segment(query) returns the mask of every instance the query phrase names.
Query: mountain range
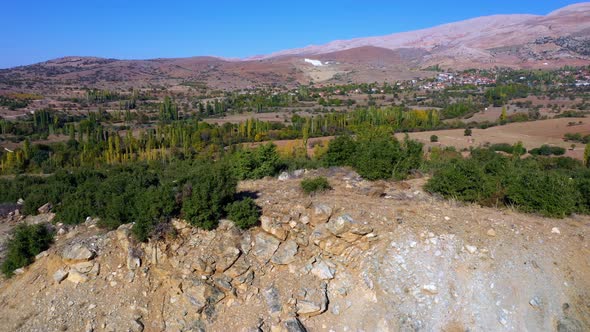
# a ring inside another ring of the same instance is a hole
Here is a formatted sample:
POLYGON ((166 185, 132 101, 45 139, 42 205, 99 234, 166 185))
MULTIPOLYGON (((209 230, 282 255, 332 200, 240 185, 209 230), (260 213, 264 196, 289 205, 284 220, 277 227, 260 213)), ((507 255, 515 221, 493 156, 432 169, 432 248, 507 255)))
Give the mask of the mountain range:
POLYGON ((551 68, 566 65, 590 65, 590 2, 567 6, 543 16, 518 14, 486 16, 425 29, 382 36, 333 41, 323 45, 315 45, 237 60, 230 60, 214 57, 200 57, 144 60, 123 60, 88 57, 66 57, 32 65, 0 70, 0 90, 25 90, 53 91, 78 86, 117 88, 136 88, 181 86, 188 87, 197 85, 225 89, 234 89, 268 85, 294 85, 298 83, 321 82, 345 83, 352 82, 392 81, 432 75, 426 68, 433 67, 457 69, 503 67, 522 68, 551 68))

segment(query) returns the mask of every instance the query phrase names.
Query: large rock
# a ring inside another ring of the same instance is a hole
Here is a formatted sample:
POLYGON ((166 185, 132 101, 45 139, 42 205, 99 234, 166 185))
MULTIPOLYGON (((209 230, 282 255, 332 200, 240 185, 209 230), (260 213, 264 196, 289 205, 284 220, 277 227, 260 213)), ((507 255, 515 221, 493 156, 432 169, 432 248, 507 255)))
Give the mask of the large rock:
POLYGON ((277 288, 273 285, 264 290, 264 294, 263 294, 271 316, 276 316, 280 315, 282 308, 280 299, 279 294, 277 288))
POLYGON ((328 306, 327 287, 326 283, 322 282, 321 288, 317 289, 309 289, 307 288, 303 290, 305 297, 302 299, 297 300, 297 313, 298 315, 310 317, 318 315, 326 311, 328 306))
POLYGON ((327 228, 333 235, 339 236, 350 230, 355 222, 353 218, 349 214, 345 214, 331 219, 327 224, 327 228))
POLYGON ((69 272, 63 269, 58 269, 53 275, 53 279, 56 283, 60 283, 68 277, 69 272))
POLYGON ((86 274, 90 272, 93 268, 94 267, 94 263, 89 261, 87 262, 82 262, 71 265, 71 268, 81 273, 86 274))
POLYGON ((330 218, 331 217, 333 212, 332 208, 324 204, 318 204, 313 207, 311 222, 311 223, 315 225, 326 223, 330 218))
POLYGON ((276 237, 280 240, 284 241, 287 237, 288 233, 287 232, 281 223, 278 222, 273 218, 266 216, 262 216, 260 220, 261 220, 261 228, 266 232, 276 237))
POLYGON ((287 332, 307 332, 306 328, 303 325, 299 320, 298 318, 294 317, 292 318, 287 319, 283 322, 285 329, 286 327, 287 332))
POLYGON ((333 279, 336 271, 335 270, 326 260, 322 259, 318 259, 313 265, 311 271, 311 273, 320 279, 325 280, 333 279))
POLYGON ((278 248, 281 242, 275 237, 271 235, 266 233, 261 232, 255 235, 255 242, 253 250, 253 254, 261 261, 266 262, 271 259, 271 258, 278 248))
POLYGON ((242 255, 242 256, 238 258, 234 264, 228 269, 223 273, 232 278, 235 278, 242 275, 246 272, 247 272, 250 267, 250 263, 249 262, 246 258, 246 256, 242 255))
POLYGON ((224 272, 228 269, 236 262, 239 257, 241 252, 238 248, 233 247, 229 247, 225 249, 216 263, 216 268, 217 272, 224 272))
POLYGON ((225 294, 220 290, 215 287, 204 282, 199 280, 194 280, 187 282, 183 282, 182 287, 183 292, 188 301, 194 306, 196 311, 200 312, 208 305, 215 305, 224 298, 225 298, 225 294))
POLYGON ((40 207, 39 207, 37 211, 41 214, 45 214, 50 212, 52 208, 52 204, 51 203, 47 203, 40 207))
POLYGON ((312 232, 309 237, 309 240, 314 244, 319 246, 321 242, 333 236, 329 231, 324 223, 320 225, 316 226, 314 230, 312 232))
POLYGON ((73 262, 88 261, 95 257, 95 253, 83 244, 79 243, 74 244, 70 245, 65 248, 62 253, 62 257, 64 260, 73 262))
POLYGON ((76 284, 81 283, 88 281, 88 277, 82 273, 77 271, 78 270, 71 270, 69 272, 66 280, 70 281, 76 284))
POLYGON ((298 245, 292 240, 288 240, 280 245, 278 249, 272 257, 271 261, 276 264, 283 265, 289 264, 293 262, 298 251, 298 245))
POLYGON ((141 267, 141 259, 138 250, 129 249, 127 255, 126 264, 127 268, 131 271, 133 271, 141 267))

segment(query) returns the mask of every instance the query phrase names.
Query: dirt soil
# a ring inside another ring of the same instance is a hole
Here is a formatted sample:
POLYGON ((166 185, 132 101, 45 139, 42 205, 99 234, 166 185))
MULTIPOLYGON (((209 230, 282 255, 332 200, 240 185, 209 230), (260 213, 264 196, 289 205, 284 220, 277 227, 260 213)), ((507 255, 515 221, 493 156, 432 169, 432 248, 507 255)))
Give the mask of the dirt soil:
MULTIPOLYGON (((557 119, 542 120, 531 122, 513 123, 502 126, 497 126, 484 129, 473 128, 471 137, 464 136, 464 129, 458 129, 412 133, 409 134, 410 138, 415 139, 423 143, 428 147, 435 146, 453 146, 459 149, 484 146, 487 144, 504 143, 515 144, 513 143, 522 142, 525 148, 530 149, 537 148, 544 144, 552 145, 570 149, 571 144, 576 144, 575 150, 567 150, 566 156, 581 159, 583 157, 584 145, 579 143, 566 142, 563 138, 565 133, 575 133, 590 134, 590 119, 586 118, 561 118, 557 119), (430 140, 431 135, 438 135, 438 143, 431 143, 430 140), (580 122, 581 120, 582 124, 573 126, 567 125, 571 122, 580 122)), ((398 138, 403 138, 404 134, 397 134, 398 138)))
POLYGON ((328 177, 333 190, 310 197, 299 190, 300 178, 295 175, 244 182, 238 187, 246 194, 253 196, 263 209, 262 225, 242 232, 224 221, 216 231, 202 231, 191 228, 181 221, 173 222, 179 235, 166 241, 138 244, 128 237, 129 224, 109 233, 95 227, 92 221, 73 228, 62 227, 55 245, 21 274, 0 282, 0 331, 389 331, 590 331, 590 216, 575 216, 564 219, 549 219, 505 209, 485 208, 438 199, 421 190, 426 179, 397 182, 366 182, 348 168, 304 172, 303 178, 320 174, 328 177), (66 258, 73 245, 83 246, 96 255, 79 263, 66 258), (63 282, 54 280, 56 271, 61 269, 70 273, 63 282))

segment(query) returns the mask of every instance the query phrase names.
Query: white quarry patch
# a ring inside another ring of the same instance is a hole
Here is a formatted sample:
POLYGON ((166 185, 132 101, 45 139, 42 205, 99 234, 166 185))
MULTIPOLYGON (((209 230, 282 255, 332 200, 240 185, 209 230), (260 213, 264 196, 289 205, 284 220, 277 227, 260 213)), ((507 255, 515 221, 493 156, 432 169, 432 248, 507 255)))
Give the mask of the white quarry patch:
POLYGON ((305 58, 304 61, 313 65, 314 66, 323 66, 322 62, 320 60, 316 60, 310 59, 305 58))

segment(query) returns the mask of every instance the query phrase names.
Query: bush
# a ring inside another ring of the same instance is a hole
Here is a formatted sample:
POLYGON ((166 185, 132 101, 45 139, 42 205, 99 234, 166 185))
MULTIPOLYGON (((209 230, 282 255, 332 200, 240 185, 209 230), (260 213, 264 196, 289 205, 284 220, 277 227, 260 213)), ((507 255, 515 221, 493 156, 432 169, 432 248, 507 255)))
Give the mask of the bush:
POLYGON ((387 179, 392 177, 395 166, 398 160, 402 157, 402 153, 400 145, 397 139, 385 136, 378 136, 370 138, 358 140, 357 145, 356 156, 354 159, 354 169, 364 178, 368 180, 387 179))
POLYGON ((1 267, 3 274, 8 277, 12 276, 14 270, 31 264, 34 260, 35 256, 43 251, 47 250, 53 241, 53 234, 46 226, 41 224, 33 225, 26 225, 22 224, 16 227, 7 243, 7 255, 1 267))
POLYGON ((182 213, 185 219, 194 226, 205 229, 212 229, 216 227, 219 219, 222 217, 225 205, 232 201, 233 196, 236 191, 237 181, 228 167, 225 163, 200 165, 191 177, 185 184, 185 188, 186 196, 182 203, 182 213))
POLYGON ((463 201, 478 202, 491 196, 494 188, 478 162, 472 159, 455 159, 445 166, 437 170, 433 176, 427 183, 425 188, 428 192, 440 194, 447 198, 453 198, 463 201))
POLYGON ((349 136, 339 136, 329 142, 328 149, 322 160, 325 166, 329 167, 334 166, 353 166, 353 160, 357 147, 356 142, 349 136))
POLYGON ((579 194, 572 179, 556 172, 548 172, 540 170, 528 169, 520 169, 522 170, 513 176, 507 187, 506 199, 509 204, 513 204, 522 211, 529 212, 538 212, 545 216, 554 217, 563 217, 576 211, 577 205, 579 201, 579 194))
POLYGON ((305 179, 301 181, 301 187, 303 191, 307 194, 311 194, 313 193, 320 192, 332 189, 328 181, 325 177, 314 177, 316 178, 305 179))
POLYGON ((520 142, 513 145, 512 145, 505 143, 500 143, 494 144, 489 147, 490 150, 495 151, 501 151, 509 154, 522 155, 526 153, 526 148, 524 148, 520 142))
POLYGON ((159 225, 168 222, 176 210, 176 206, 174 196, 172 190, 166 186, 154 187, 149 188, 138 195, 135 201, 135 209, 137 212, 132 230, 133 235, 140 241, 146 241, 152 235, 159 225))
POLYGON ((232 168, 235 175, 238 179, 259 179, 268 176, 273 176, 279 173, 279 172, 283 166, 279 155, 274 144, 269 143, 260 146, 255 149, 250 149, 246 148, 238 151, 231 157, 232 168))
POLYGON ((235 223, 238 228, 242 229, 247 229, 257 224, 261 214, 260 206, 257 206, 253 199, 249 198, 244 198, 244 199, 237 201, 231 203, 226 206, 227 217, 235 223))
POLYGON ((430 138, 430 142, 438 142, 438 136, 436 135, 431 135, 430 138))
POLYGON ((579 161, 567 157, 549 158, 509 158, 498 154, 488 149, 473 149, 470 159, 463 159, 441 160, 435 161, 434 174, 425 187, 428 191, 464 201, 476 202, 483 205, 495 205, 499 203, 515 207, 523 212, 534 212, 551 217, 563 217, 575 212, 589 213, 590 209, 590 171, 584 168, 579 161))
POLYGON ((464 130, 464 136, 471 136, 472 134, 472 130, 469 128, 468 128, 464 130))
POLYGON ((555 155, 559 156, 560 155, 564 155, 566 151, 564 148, 553 146, 546 145, 542 145, 540 148, 536 148, 529 151, 529 153, 533 155, 548 156, 555 155))

